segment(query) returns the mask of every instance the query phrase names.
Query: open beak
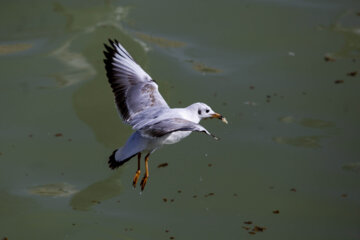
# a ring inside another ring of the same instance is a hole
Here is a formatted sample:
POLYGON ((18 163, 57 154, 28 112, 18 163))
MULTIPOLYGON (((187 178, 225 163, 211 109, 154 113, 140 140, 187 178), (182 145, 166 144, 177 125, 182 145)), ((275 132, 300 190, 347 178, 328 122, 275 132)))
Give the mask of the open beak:
POLYGON ((227 124, 228 124, 228 122, 225 117, 224 118, 221 114, 217 113, 215 113, 211 115, 211 118, 217 118, 221 120, 223 122, 227 124))

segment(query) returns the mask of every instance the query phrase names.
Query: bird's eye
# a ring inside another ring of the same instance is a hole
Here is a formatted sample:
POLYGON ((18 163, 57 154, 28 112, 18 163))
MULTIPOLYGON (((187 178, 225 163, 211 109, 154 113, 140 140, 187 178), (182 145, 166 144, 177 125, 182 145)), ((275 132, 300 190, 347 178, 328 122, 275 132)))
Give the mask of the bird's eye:
POLYGON ((209 109, 206 109, 206 113, 210 112, 209 111, 209 109))
POLYGON ((198 114, 201 115, 201 110, 198 110, 198 114))

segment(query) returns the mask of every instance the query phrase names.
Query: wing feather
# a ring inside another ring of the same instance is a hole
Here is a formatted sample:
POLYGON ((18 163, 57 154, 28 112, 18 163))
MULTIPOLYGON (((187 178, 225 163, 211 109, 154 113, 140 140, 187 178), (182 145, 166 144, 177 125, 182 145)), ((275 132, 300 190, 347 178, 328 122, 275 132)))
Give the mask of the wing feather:
POLYGON ((152 79, 134 60, 122 45, 116 40, 109 40, 110 46, 104 44, 105 49, 104 53, 105 57, 104 61, 108 79, 114 94, 117 107, 122 118, 125 122, 130 124, 132 117, 148 108, 169 108, 169 106, 158 91, 158 86, 152 79))
POLYGON ((218 138, 209 132, 204 127, 199 124, 184 119, 178 118, 170 118, 172 119, 167 119, 145 126, 142 128, 140 130, 143 135, 147 137, 158 138, 177 131, 190 131, 203 132, 213 137, 217 140, 218 140, 218 138))

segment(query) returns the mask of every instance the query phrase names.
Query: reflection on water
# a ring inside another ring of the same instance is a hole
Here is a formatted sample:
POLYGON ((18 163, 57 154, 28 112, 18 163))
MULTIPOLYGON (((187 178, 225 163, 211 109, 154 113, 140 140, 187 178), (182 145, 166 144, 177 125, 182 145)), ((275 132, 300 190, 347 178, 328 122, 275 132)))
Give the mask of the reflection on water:
POLYGON ((342 48, 335 52, 329 55, 336 57, 355 58, 360 59, 360 18, 357 12, 352 10, 348 10, 340 14, 330 26, 328 29, 335 32, 340 33, 344 36, 344 43, 342 48))
POLYGON ((96 72, 93 67, 81 53, 70 50, 71 44, 75 38, 74 38, 66 42, 52 53, 52 56, 56 58, 63 64, 68 66, 69 70, 64 73, 54 73, 54 77, 59 87, 64 87, 72 85, 76 83, 84 81, 89 79, 96 74, 96 72))
POLYGON ((48 184, 36 186, 31 187, 28 189, 29 193, 42 196, 57 197, 64 197, 69 196, 73 194, 78 191, 75 187, 67 183, 57 183, 53 184, 48 184))
POLYGON ((80 210, 85 211, 90 209, 93 205, 99 204, 103 201, 113 198, 121 194, 122 190, 121 171, 116 171, 112 176, 104 180, 99 181, 94 183, 82 190, 75 194, 72 198, 70 202, 71 207, 75 210, 80 210))
POLYGON ((310 148, 319 148, 321 147, 321 143, 320 141, 325 138, 327 137, 325 136, 309 136, 289 137, 284 137, 280 136, 278 137, 274 137, 273 139, 276 143, 292 145, 292 146, 310 148))
POLYGON ((134 34, 136 35, 135 36, 143 41, 155 44, 160 47, 169 48, 176 48, 183 47, 187 44, 186 43, 178 41, 170 40, 162 37, 158 37, 150 35, 143 33, 138 32, 134 34))
POLYGON ((12 43, 8 44, 0 44, 0 55, 10 54, 20 52, 25 51, 31 48, 32 46, 32 44, 28 43, 12 43))

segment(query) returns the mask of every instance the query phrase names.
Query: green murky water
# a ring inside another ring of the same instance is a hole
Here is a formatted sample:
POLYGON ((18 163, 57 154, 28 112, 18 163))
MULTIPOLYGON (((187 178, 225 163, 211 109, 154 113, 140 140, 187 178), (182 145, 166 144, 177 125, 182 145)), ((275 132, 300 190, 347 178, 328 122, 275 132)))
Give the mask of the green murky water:
POLYGON ((19 239, 250 239, 358 239, 360 235, 360 141, 359 137, 360 107, 360 2, 351 0, 341 1, 274 0, 270 1, 161 1, 91 1, 3 1, 0 10, 0 203, 0 238, 19 239), (194 134, 179 144, 167 146, 153 154, 150 163, 150 178, 143 195, 132 189, 131 183, 137 162, 133 160, 117 171, 108 170, 106 162, 112 151, 124 143, 133 130, 121 122, 114 107, 112 94, 106 79, 102 58, 103 44, 109 38, 117 38, 159 84, 161 93, 172 107, 186 106, 197 101, 206 102, 215 110, 226 116, 231 124, 225 125, 218 121, 204 121, 203 125, 222 140, 216 141, 201 134, 194 134), (162 163, 168 163, 167 167, 157 168, 162 163))

